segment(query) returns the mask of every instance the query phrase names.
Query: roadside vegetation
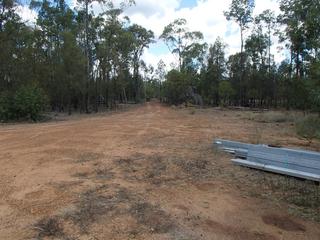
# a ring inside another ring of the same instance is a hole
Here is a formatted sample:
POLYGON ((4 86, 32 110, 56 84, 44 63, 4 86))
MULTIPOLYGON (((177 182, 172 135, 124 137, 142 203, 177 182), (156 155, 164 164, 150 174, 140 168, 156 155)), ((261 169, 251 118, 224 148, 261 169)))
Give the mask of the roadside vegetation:
POLYGON ((131 22, 125 15, 125 10, 136 3, 132 0, 116 4, 112 1, 99 1, 79 0, 77 8, 71 9, 66 1, 31 0, 29 7, 37 13, 37 19, 35 25, 23 21, 18 14, 19 1, 8 0, 1 1, 0 24, 0 121, 23 119, 37 120, 42 110, 72 113, 76 111, 83 113, 97 112, 106 109, 114 108, 118 103, 137 103, 156 98, 173 105, 188 102, 198 105, 219 106, 239 106, 255 108, 279 108, 294 109, 319 113, 320 109, 320 59, 319 55, 320 39, 318 28, 320 21, 318 12, 319 2, 311 0, 280 0, 280 16, 267 9, 257 16, 252 15, 256 1, 240 0, 233 0, 228 11, 224 12, 226 19, 239 25, 241 47, 240 52, 227 56, 228 47, 220 36, 214 43, 205 43, 203 33, 196 31, 189 31, 187 19, 176 19, 165 27, 162 33, 157 40, 152 31, 131 22), (178 61, 169 67, 161 60, 156 67, 142 60, 143 51, 156 41, 163 41, 178 61), (288 53, 289 58, 279 64, 275 60, 275 54, 272 50, 274 35, 287 46, 282 51, 288 53), (103 6, 104 11, 98 15, 89 9, 93 2, 100 2, 103 6))
POLYGON ((296 126, 297 134, 306 139, 311 143, 313 139, 320 139, 320 117, 316 116, 306 116, 308 117, 304 117, 304 118, 297 121, 296 126))

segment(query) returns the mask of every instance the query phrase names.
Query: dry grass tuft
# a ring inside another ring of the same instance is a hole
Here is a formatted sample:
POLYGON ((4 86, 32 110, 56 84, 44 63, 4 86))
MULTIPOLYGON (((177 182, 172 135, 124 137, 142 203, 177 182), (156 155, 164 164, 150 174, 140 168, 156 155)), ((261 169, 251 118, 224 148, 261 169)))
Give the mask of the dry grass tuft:
POLYGON ((149 203, 145 202, 139 202, 132 206, 130 211, 131 213, 136 219, 138 223, 143 225, 148 228, 149 232, 160 233, 167 233, 173 229, 175 228, 174 224, 169 215, 162 210, 161 210, 159 206, 155 206, 149 203))
POLYGON ((62 226, 60 222, 57 218, 43 218, 34 225, 34 229, 38 231, 38 239, 42 239, 46 237, 60 237, 60 238, 64 236, 64 231, 62 226))
POLYGON ((77 156, 76 163, 82 163, 98 160, 104 157, 104 155, 99 153, 91 152, 86 152, 82 153, 77 156))
POLYGON ((89 190, 80 195, 79 203, 76 206, 76 210, 66 214, 65 218, 70 220, 80 228, 81 232, 87 232, 89 227, 95 222, 98 221, 101 216, 107 214, 114 209, 113 203, 111 205, 112 196, 106 196, 98 192, 102 190, 102 187, 89 190))
POLYGON ((296 122, 294 121, 300 117, 301 117, 298 113, 290 112, 270 111, 266 111, 268 112, 256 113, 252 112, 246 113, 245 117, 246 119, 262 123, 291 123, 296 122))

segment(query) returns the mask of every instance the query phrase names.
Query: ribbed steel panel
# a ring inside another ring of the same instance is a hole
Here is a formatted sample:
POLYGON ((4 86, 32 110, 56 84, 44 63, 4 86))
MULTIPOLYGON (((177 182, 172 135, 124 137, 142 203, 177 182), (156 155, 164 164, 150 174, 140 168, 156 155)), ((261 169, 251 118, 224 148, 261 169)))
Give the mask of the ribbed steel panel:
POLYGON ((243 158, 233 160, 234 163, 241 165, 260 169, 303 178, 319 181, 320 177, 320 153, 318 152, 295 149, 270 147, 265 145, 257 145, 225 140, 217 139, 214 143, 219 149, 235 154, 236 158, 243 158))
POLYGON ((270 165, 264 164, 259 163, 251 161, 240 159, 233 159, 232 162, 238 165, 246 167, 258 169, 262 170, 281 174, 296 177, 320 182, 320 175, 318 174, 314 174, 302 171, 293 170, 291 169, 278 167, 270 165))

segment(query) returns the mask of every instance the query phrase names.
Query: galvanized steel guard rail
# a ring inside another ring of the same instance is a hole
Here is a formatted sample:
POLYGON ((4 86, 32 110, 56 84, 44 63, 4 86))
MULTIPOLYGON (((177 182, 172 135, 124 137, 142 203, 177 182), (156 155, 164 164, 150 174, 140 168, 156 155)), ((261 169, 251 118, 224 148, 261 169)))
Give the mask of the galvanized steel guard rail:
POLYGON ((213 142, 215 146, 222 150, 235 155, 236 159, 231 160, 235 163, 239 165, 263 170, 287 175, 311 180, 320 182, 320 153, 312 151, 308 151, 295 149, 270 147, 266 145, 261 145, 249 144, 238 142, 218 139, 213 142))

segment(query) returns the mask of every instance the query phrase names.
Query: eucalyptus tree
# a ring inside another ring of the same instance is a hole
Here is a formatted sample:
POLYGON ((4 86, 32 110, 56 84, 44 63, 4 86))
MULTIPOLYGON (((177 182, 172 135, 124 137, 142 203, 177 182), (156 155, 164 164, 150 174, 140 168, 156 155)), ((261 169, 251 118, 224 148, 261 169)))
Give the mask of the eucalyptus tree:
POLYGON ((164 81, 165 80, 166 70, 166 65, 165 63, 161 58, 157 64, 157 67, 155 71, 157 78, 160 82, 164 81))
POLYGON ((203 43, 202 45, 203 35, 200 31, 189 31, 187 27, 187 21, 184 19, 176 19, 171 23, 164 28, 163 32, 159 38, 164 41, 168 47, 170 51, 178 56, 179 66, 180 72, 183 68, 183 64, 187 65, 190 60, 199 57, 204 50, 205 45, 203 43))
POLYGON ((22 46, 29 46, 28 41, 29 30, 23 23, 20 17, 16 12, 17 2, 13 0, 0 1, 0 90, 9 90, 15 87, 21 79, 23 75, 23 68, 20 64, 25 56, 23 56, 25 48, 22 46))
POLYGON ((226 45, 220 37, 218 37, 213 45, 209 49, 206 61, 206 64, 202 70, 201 75, 202 75, 201 80, 201 91, 207 102, 217 105, 219 102, 219 83, 226 78, 226 62, 225 53, 226 45))
POLYGON ((319 12, 320 6, 320 2, 311 0, 286 0, 288 1, 280 0, 280 8, 282 12, 278 17, 278 22, 285 27, 284 31, 280 34, 280 40, 287 43, 287 47, 290 51, 291 55, 291 67, 290 69, 292 73, 290 75, 292 79, 292 96, 303 96, 299 102, 290 100, 291 106, 305 108, 307 104, 316 104, 320 87, 315 80, 314 76, 317 75, 318 64, 320 60, 319 52, 320 40, 320 29, 319 31, 320 19, 319 12), (312 102, 306 103, 305 99, 310 99, 312 102))
POLYGON ((139 79, 139 70, 141 57, 143 53, 145 48, 148 48, 150 44, 154 41, 154 33, 150 30, 148 30, 141 26, 136 24, 132 24, 128 29, 128 30, 132 35, 132 43, 133 49, 132 56, 133 74, 135 93, 134 92, 135 97, 135 101, 138 102, 141 100, 141 82, 139 79))
MULTIPOLYGON (((99 42, 96 47, 97 48, 97 52, 98 68, 100 72, 99 76, 100 76, 102 82, 103 88, 103 94, 105 101, 106 107, 109 107, 110 100, 114 98, 111 87, 112 87, 111 81, 113 68, 114 63, 117 62, 116 58, 118 54, 117 49, 117 45, 119 42, 119 38, 123 31, 122 27, 124 23, 121 21, 119 16, 122 14, 122 10, 113 8, 108 10, 104 12, 101 16, 104 20, 102 23, 101 29, 98 33, 99 42)), ((123 49, 124 49, 126 45, 123 45, 123 49)))
POLYGON ((271 51, 272 41, 272 34, 276 32, 277 22, 274 12, 269 9, 268 9, 266 10, 265 10, 255 18, 255 23, 259 25, 262 25, 261 28, 266 27, 267 31, 268 43, 268 69, 269 73, 271 72, 272 60, 271 62, 272 55, 271 51))
POLYGON ((39 75, 37 78, 41 79, 50 96, 52 105, 62 110, 66 104, 70 110, 71 100, 72 97, 70 93, 71 91, 77 96, 75 92, 75 87, 79 92, 81 84, 77 84, 83 79, 83 74, 81 75, 72 72, 82 73, 81 69, 84 67, 82 63, 81 51, 77 43, 77 39, 78 31, 75 13, 68 6, 64 0, 54 1, 31 1, 31 7, 38 9, 38 16, 34 32, 35 34, 35 41, 37 48, 37 59, 34 67, 39 75), (72 55, 79 56, 73 59, 72 55))
MULTIPOLYGON (((125 8, 135 4, 134 0, 115 1, 109 0, 77 0, 80 4, 81 7, 79 13, 80 17, 79 19, 79 23, 82 27, 83 35, 82 39, 84 52, 86 56, 86 64, 85 71, 87 78, 86 109, 88 113, 88 107, 90 103, 90 91, 92 87, 91 85, 95 82, 96 88, 95 92, 97 93, 97 82, 94 76, 95 76, 94 69, 96 64, 97 58, 97 52, 96 48, 98 45, 97 43, 99 35, 96 31, 100 28, 103 21, 100 21, 101 24, 97 24, 101 18, 105 17, 109 14, 111 14, 111 18, 113 18, 117 15, 118 16, 125 8), (94 12, 88 9, 94 4, 100 4, 104 11, 101 17, 96 17, 94 12)), ((97 96, 95 96, 95 108, 97 111, 96 98, 97 96)), ((106 100, 107 102, 109 97, 108 96, 106 100)))
POLYGON ((17 1, 15 0, 4 0, 0 1, 0 31, 1 33, 4 29, 4 24, 8 21, 9 21, 13 18, 17 16, 16 12, 15 14, 15 9, 17 5, 17 1))
POLYGON ((157 69, 155 71, 156 77, 158 80, 158 84, 159 88, 158 95, 161 102, 162 100, 163 95, 162 92, 162 84, 165 80, 166 72, 166 66, 165 62, 161 59, 157 64, 157 69))
POLYGON ((284 42, 284 41, 288 40, 287 46, 290 50, 291 54, 291 62, 295 62, 295 66, 296 72, 295 72, 297 79, 301 75, 302 71, 301 64, 301 56, 305 55, 304 49, 305 51, 305 38, 303 26, 300 22, 297 12, 295 12, 299 10, 299 6, 298 1, 294 0, 280 2, 280 7, 282 14, 278 16, 278 20, 281 24, 286 26, 285 31, 280 33, 280 40, 284 42), (296 4, 292 5, 295 1, 296 4))
MULTIPOLYGON (((244 63, 245 59, 243 52, 244 48, 244 32, 249 28, 249 24, 253 21, 252 13, 255 6, 255 4, 254 0, 232 0, 229 11, 224 12, 225 17, 228 21, 232 20, 236 22, 239 26, 240 30, 241 43, 240 58, 240 67, 243 71, 244 67, 244 63)), ((240 101, 243 102, 243 90, 241 86, 243 85, 242 82, 244 78, 244 71, 241 72, 243 73, 239 76, 240 96, 240 101)))
POLYGON ((295 72, 296 78, 300 78, 305 76, 306 72, 305 64, 309 57, 317 58, 320 41, 319 42, 320 34, 319 26, 320 22, 319 12, 320 6, 320 2, 312 0, 280 0, 280 8, 282 12, 278 18, 279 22, 285 26, 285 30, 281 36, 281 40, 285 41, 286 40, 290 40, 290 45, 288 45, 292 53, 292 58, 295 63, 295 72))
POLYGON ((249 28, 249 24, 253 21, 252 13, 255 6, 254 0, 232 0, 229 11, 225 11, 224 14, 226 18, 228 21, 232 20, 236 22, 239 26, 240 27, 241 45, 241 54, 243 53, 244 47, 244 32, 249 28))
POLYGON ((85 104, 85 110, 88 114, 89 112, 90 98, 89 91, 90 93, 90 85, 92 81, 93 83, 93 66, 94 62, 92 56, 92 48, 90 47, 91 43, 90 42, 89 33, 90 21, 92 18, 93 13, 89 13, 89 6, 94 2, 102 2, 105 0, 77 0, 80 4, 82 8, 80 11, 83 13, 78 15, 83 17, 79 19, 83 24, 84 29, 83 30, 83 43, 84 51, 86 58, 85 68, 86 82, 85 104))
POLYGON ((250 63, 249 63, 247 55, 244 55, 240 53, 235 53, 237 54, 230 55, 227 62, 227 70, 228 78, 235 92, 234 96, 237 104, 245 104, 247 89, 248 91, 247 86, 248 72, 250 63), (239 81, 239 79, 243 79, 243 81, 239 81))
POLYGON ((267 35, 263 33, 261 28, 257 28, 246 40, 245 47, 245 51, 248 56, 251 60, 254 68, 257 69, 262 70, 266 65, 267 52, 268 44, 268 39, 267 35))
POLYGON ((254 107, 256 104, 257 100, 259 100, 259 104, 262 105, 267 96, 272 97, 272 91, 273 87, 272 83, 270 84, 267 72, 267 67, 266 62, 267 54, 268 40, 267 35, 262 33, 262 28, 258 28, 246 39, 245 49, 249 62, 247 68, 248 76, 246 81, 247 89, 246 98, 250 100, 254 107))

